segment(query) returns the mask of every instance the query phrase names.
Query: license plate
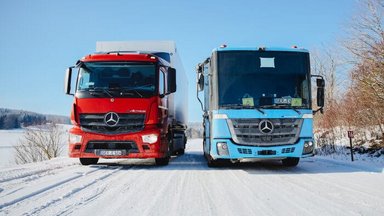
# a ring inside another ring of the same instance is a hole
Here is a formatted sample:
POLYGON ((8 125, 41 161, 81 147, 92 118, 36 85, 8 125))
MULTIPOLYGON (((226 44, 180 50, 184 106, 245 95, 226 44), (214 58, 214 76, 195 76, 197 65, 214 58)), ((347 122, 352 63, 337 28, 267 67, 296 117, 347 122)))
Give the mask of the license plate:
POLYGON ((104 156, 120 156, 125 155, 125 150, 95 150, 95 154, 97 155, 104 156))

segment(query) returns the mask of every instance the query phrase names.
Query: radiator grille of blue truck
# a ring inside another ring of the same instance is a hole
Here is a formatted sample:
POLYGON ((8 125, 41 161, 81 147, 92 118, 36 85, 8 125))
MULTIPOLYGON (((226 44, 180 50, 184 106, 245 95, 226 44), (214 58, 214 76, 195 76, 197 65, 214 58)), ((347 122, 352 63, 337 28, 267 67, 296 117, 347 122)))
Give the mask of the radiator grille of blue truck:
POLYGON ((107 134, 116 134, 131 133, 140 131, 144 129, 145 114, 128 114, 122 113, 124 114, 118 114, 119 118, 118 122, 115 126, 111 127, 107 125, 104 120, 106 114, 80 114, 80 123, 81 127, 84 131, 91 132, 107 134))
POLYGON ((241 145, 260 146, 274 146, 292 144, 296 143, 299 137, 299 136, 303 121, 303 119, 297 119, 290 118, 286 119, 228 119, 227 121, 231 134, 232 138, 234 142, 241 145), (263 125, 259 124, 263 122, 267 121, 273 124, 273 129, 271 133, 263 133, 261 129, 263 125))

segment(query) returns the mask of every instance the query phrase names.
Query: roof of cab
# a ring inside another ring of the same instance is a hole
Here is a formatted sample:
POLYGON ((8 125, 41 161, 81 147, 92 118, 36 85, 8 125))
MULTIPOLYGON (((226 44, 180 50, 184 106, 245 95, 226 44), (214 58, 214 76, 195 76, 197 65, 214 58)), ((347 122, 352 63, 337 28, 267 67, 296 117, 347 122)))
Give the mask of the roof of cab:
POLYGON ((235 47, 223 45, 218 48, 214 49, 213 51, 253 51, 276 51, 295 52, 303 52, 308 53, 310 52, 306 49, 300 48, 292 48, 274 47, 235 47))
POLYGON ((157 62, 159 58, 157 56, 149 54, 135 53, 112 52, 111 52, 107 53, 96 53, 85 56, 81 59, 82 62, 86 62, 107 61, 124 61, 153 62, 157 62))

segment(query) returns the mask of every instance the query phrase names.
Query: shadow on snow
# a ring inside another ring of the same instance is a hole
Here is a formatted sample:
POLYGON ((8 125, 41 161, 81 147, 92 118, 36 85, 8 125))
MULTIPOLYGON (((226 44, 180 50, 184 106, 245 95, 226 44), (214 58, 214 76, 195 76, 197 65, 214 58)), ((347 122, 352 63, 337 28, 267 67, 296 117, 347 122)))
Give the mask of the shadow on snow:
POLYGON ((151 171, 178 170, 191 170, 216 172, 221 172, 227 170, 242 170, 251 174, 259 175, 260 174, 264 175, 285 174, 293 175, 294 174, 310 174, 333 173, 373 172, 382 173, 384 168, 363 166, 359 164, 353 164, 342 161, 330 160, 316 157, 301 159, 299 164, 295 167, 287 167, 283 166, 280 160, 258 161, 248 161, 230 164, 219 167, 209 168, 205 159, 201 151, 188 151, 183 155, 171 158, 169 164, 166 166, 156 166, 154 163, 154 159, 123 159, 116 161, 112 161, 104 160, 96 165, 92 165, 91 167, 99 167, 104 169, 120 167, 124 170, 133 169, 147 169, 151 171))

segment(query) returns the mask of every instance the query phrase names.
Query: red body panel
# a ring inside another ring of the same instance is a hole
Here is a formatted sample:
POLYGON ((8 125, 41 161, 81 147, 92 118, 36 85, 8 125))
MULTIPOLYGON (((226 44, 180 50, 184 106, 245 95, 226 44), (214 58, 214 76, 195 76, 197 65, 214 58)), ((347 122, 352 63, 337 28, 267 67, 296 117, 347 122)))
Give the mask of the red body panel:
POLYGON ((108 61, 129 61, 136 62, 140 61, 151 62, 157 62, 158 58, 154 56, 149 54, 144 54, 126 53, 115 53, 111 54, 94 54, 86 56, 85 57, 81 59, 81 61, 86 62, 108 61))
POLYGON ((156 96, 151 98, 93 98, 77 99, 77 113, 105 113, 109 112, 124 113, 146 113, 147 118, 150 111, 150 105, 153 103, 158 103, 156 96))

